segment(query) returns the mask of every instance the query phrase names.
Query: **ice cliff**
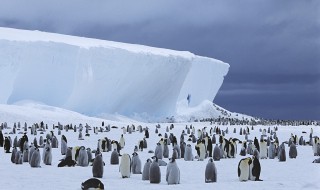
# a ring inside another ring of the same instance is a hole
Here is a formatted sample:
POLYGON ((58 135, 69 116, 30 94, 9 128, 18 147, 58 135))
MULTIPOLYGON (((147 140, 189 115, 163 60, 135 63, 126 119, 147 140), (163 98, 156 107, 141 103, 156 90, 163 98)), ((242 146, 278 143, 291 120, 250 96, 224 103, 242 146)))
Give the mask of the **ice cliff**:
POLYGON ((174 115, 176 111, 176 106, 179 101, 185 101, 190 93, 190 106, 197 106, 205 100, 213 100, 223 82, 224 76, 228 73, 229 65, 219 60, 195 55, 189 52, 176 51, 145 46, 56 34, 37 31, 30 31, 6 28, 0 28, 0 104, 11 104, 25 100, 30 100, 44 103, 48 105, 65 108, 90 115, 105 113, 116 113, 128 116, 135 114, 145 113, 155 116, 167 116, 174 115))

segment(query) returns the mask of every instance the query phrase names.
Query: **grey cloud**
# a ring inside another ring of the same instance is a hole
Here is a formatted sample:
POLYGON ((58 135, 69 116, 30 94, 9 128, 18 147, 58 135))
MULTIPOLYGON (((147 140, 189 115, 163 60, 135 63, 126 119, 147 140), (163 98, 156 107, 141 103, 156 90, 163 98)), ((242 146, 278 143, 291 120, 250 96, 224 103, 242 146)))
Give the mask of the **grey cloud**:
POLYGON ((172 0, 154 1, 150 0, 128 1, 119 0, 115 1, 98 0, 94 1, 82 0, 55 1, 45 0, 2 0, 0 8, 0 26, 53 32, 147 45, 165 48, 190 51, 196 54, 216 58, 231 64, 230 70, 221 89, 214 102, 233 111, 239 111, 253 115, 257 114, 270 118, 278 117, 302 119, 307 118, 320 119, 319 108, 320 44, 320 1, 314 0, 303 1, 299 0, 283 1, 271 0, 245 1, 229 0, 220 1, 210 0, 196 1, 172 0), (294 105, 297 109, 291 109, 294 105))

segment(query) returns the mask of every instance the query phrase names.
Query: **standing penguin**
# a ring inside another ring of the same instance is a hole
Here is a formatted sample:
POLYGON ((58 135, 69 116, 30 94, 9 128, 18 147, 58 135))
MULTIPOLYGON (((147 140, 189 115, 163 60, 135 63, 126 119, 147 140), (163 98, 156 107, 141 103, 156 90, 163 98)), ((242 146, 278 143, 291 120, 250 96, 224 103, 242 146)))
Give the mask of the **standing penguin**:
POLYGON ((179 184, 180 182, 180 171, 174 158, 171 158, 168 165, 167 164, 166 176, 166 180, 168 184, 168 185, 173 184, 179 184))
POLYGON ((200 142, 196 145, 196 149, 199 153, 198 152, 199 157, 199 161, 203 161, 205 158, 205 156, 206 152, 204 143, 202 141, 200 142))
POLYGON ((252 162, 251 158, 249 157, 247 158, 242 159, 239 161, 238 168, 238 176, 240 181, 247 181, 249 179, 250 173, 249 168, 250 170, 250 165, 252 162))
POLYGON ((268 155, 267 156, 268 149, 267 144, 267 140, 265 139, 261 139, 260 142, 260 158, 263 159, 267 159, 268 155))
POLYGON ((132 155, 131 169, 133 174, 142 174, 141 169, 141 161, 139 157, 138 153, 134 152, 132 155))
POLYGON ((125 153, 125 154, 122 155, 120 164, 120 168, 119 168, 122 178, 130 178, 131 168, 131 160, 130 155, 125 153))
POLYGON ((14 147, 12 151, 11 158, 11 162, 14 163, 15 163, 15 159, 17 151, 18 151, 16 147, 14 147))
POLYGON ((268 149, 268 158, 270 159, 274 159, 275 157, 275 146, 274 142, 271 141, 268 149))
POLYGON ((8 137, 5 137, 4 146, 5 153, 11 153, 10 150, 11 145, 10 141, 8 137))
POLYGON ((188 144, 185 149, 184 158, 185 161, 193 161, 193 156, 192 149, 190 144, 188 144))
POLYGON ((120 156, 121 156, 120 153, 121 148, 120 144, 116 141, 112 140, 114 141, 111 141, 111 143, 113 147, 113 149, 116 149, 119 155, 120 156))
POLYGON ((20 151, 18 150, 15 155, 14 162, 16 164, 22 164, 22 151, 20 151))
POLYGON ((260 152, 260 148, 258 139, 255 137, 254 140, 254 144, 256 149, 260 152))
POLYGON ((125 140, 123 136, 123 135, 122 133, 119 141, 119 144, 122 150, 123 147, 124 149, 125 144, 125 140))
POLYGON ((154 156, 153 158, 152 156, 153 160, 153 161, 151 165, 150 164, 149 177, 150 183, 157 183, 157 184, 161 182, 161 173, 160 168, 158 162, 158 158, 154 156))
POLYGON ((155 155, 158 159, 162 159, 163 155, 163 151, 162 147, 160 143, 159 144, 158 142, 156 147, 154 157, 155 155))
POLYGON ((253 157, 251 175, 251 180, 258 181, 263 181, 260 179, 261 167, 261 166, 258 158, 254 156, 253 157))
POLYGON ((87 167, 89 165, 88 154, 84 146, 81 146, 79 152, 79 154, 77 160, 77 164, 78 166, 87 167))
POLYGON ((219 161, 221 158, 221 150, 219 146, 218 145, 217 143, 216 146, 214 148, 213 153, 213 157, 214 161, 219 161))
POLYGON ((29 161, 28 157, 29 159, 29 147, 23 151, 23 162, 28 162, 29 161))
POLYGON ((289 158, 296 158, 297 156, 297 149, 295 144, 291 144, 289 150, 289 158))
POLYGON ((284 143, 282 143, 279 148, 278 154, 278 158, 280 162, 282 162, 286 161, 286 155, 284 143))
POLYGON ((152 162, 151 159, 147 159, 147 160, 144 166, 142 174, 142 180, 149 180, 149 174, 150 170, 149 172, 150 168, 152 162))
POLYGON ((181 150, 179 145, 177 143, 175 146, 174 144, 173 151, 174 149, 177 153, 177 158, 175 159, 180 159, 181 157, 181 150))
POLYGON ((217 171, 215 165, 213 161, 213 158, 210 158, 208 161, 207 166, 206 164, 205 175, 205 183, 210 183, 217 182, 217 171))
POLYGON ((0 147, 3 147, 4 143, 4 138, 1 128, 0 130, 0 147))
POLYGON ((104 177, 103 176, 104 169, 104 165, 103 161, 102 156, 103 155, 99 154, 97 156, 96 154, 94 161, 93 160, 93 165, 92 169, 93 177, 100 178, 104 177))
POLYGON ((113 149, 115 150, 111 153, 110 162, 111 165, 118 165, 119 163, 119 155, 116 149, 113 149))
POLYGON ((167 139, 164 140, 163 152, 163 156, 164 158, 168 158, 169 156, 169 148, 167 143, 167 139))
POLYGON ((51 165, 52 161, 52 150, 50 146, 48 147, 46 147, 45 150, 44 154, 43 163, 46 165, 51 165))
POLYGON ((32 154, 31 159, 29 161, 31 167, 40 167, 40 163, 41 159, 40 153, 38 148, 35 148, 35 149, 32 154))

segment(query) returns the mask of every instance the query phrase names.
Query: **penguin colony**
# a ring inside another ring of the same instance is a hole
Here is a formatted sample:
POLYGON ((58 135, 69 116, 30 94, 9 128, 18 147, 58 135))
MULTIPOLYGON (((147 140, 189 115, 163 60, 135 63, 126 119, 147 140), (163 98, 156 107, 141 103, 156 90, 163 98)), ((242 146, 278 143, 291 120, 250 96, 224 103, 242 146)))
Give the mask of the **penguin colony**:
MULTIPOLYGON (((180 134, 173 134, 174 123, 164 127, 159 124, 155 127, 154 133, 150 133, 151 126, 146 127, 131 125, 121 128, 122 133, 118 140, 108 138, 108 133, 119 127, 102 124, 100 127, 92 127, 87 124, 85 126, 81 124, 77 126, 72 124, 64 125, 60 124, 50 127, 42 122, 33 124, 29 128, 26 122, 22 128, 19 122, 12 127, 3 122, 0 127, 0 147, 4 148, 5 153, 11 154, 11 163, 18 165, 27 163, 33 168, 41 168, 42 164, 53 167, 52 150, 60 148, 61 158, 56 167, 92 167, 91 179, 79 183, 82 189, 104 189, 104 172, 111 164, 119 168, 119 178, 129 178, 133 175, 141 175, 141 179, 152 184, 164 183, 161 179, 161 175, 165 175, 165 183, 172 185, 180 184, 184 175, 180 173, 179 162, 186 161, 190 162, 197 161, 203 161, 205 168, 203 175, 205 183, 213 183, 218 182, 219 169, 215 163, 224 159, 239 159, 238 167, 234 165, 239 181, 261 181, 260 176, 263 166, 262 159, 273 159, 277 158, 279 162, 286 162, 287 154, 289 159, 297 159, 299 146, 312 146, 313 156, 320 156, 320 142, 319 137, 313 134, 312 127, 307 138, 292 133, 287 140, 280 142, 277 133, 278 127, 259 129, 260 136, 250 136, 250 131, 257 130, 255 125, 250 126, 234 127, 232 131, 228 123, 240 121, 230 121, 220 120, 211 122, 210 128, 205 127, 197 130, 192 124, 182 129, 180 134), (67 133, 77 133, 80 141, 85 141, 93 135, 104 134, 103 138, 97 139, 97 147, 73 146, 68 146, 67 133), (125 137, 133 133, 141 133, 141 138, 136 140, 137 143, 133 145, 126 142, 125 137), (139 154, 146 151, 151 156, 142 163, 139 154), (121 151, 129 144, 134 147, 131 154, 121 151), (148 144, 148 138, 159 138, 157 144, 148 144), (232 133, 238 132, 241 138, 232 138, 232 133), (105 162, 104 155, 109 154, 111 159, 105 162), (162 174, 160 167, 166 167, 166 172, 162 174), (237 147, 241 147, 239 152, 237 147)), ((320 163, 320 158, 316 158, 312 163, 320 163)))

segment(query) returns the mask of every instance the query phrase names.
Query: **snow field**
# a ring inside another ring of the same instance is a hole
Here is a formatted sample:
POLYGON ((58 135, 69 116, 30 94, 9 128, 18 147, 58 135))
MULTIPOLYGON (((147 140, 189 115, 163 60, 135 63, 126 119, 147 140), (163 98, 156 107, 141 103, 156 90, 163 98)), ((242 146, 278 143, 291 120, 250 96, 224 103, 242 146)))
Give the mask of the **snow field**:
MULTIPOLYGON (((163 189, 209 189, 207 188, 219 189, 318 189, 320 185, 318 178, 320 165, 311 163, 315 158, 313 154, 311 146, 297 146, 298 151, 298 155, 297 159, 289 159, 288 154, 289 149, 286 145, 287 162, 279 162, 278 159, 268 159, 260 160, 262 169, 260 178, 265 181, 259 182, 250 181, 246 182, 239 182, 237 175, 237 168, 239 160, 244 157, 237 155, 237 158, 223 159, 214 162, 217 168, 218 178, 217 183, 206 184, 204 181, 204 171, 208 160, 187 162, 181 159, 176 160, 181 173, 181 184, 178 185, 168 186, 165 180, 166 166, 160 167, 162 176, 160 184, 150 184, 149 181, 142 181, 140 174, 132 174, 130 178, 126 179, 122 179, 119 171, 119 166, 110 165, 110 158, 111 152, 103 152, 103 159, 106 164, 104 168, 104 175, 101 180, 104 184, 106 189, 148 189, 152 188, 163 189)), ((10 189, 79 189, 82 182, 92 177, 92 166, 84 167, 58 168, 59 159, 63 158, 59 149, 53 149, 53 157, 52 166, 47 166, 41 163, 41 168, 31 168, 29 164, 17 165, 11 163, 10 158, 11 154, 5 154, 0 150, 0 179, 2 179, 1 188, 10 189)), ((121 127, 131 124, 132 123, 112 123, 120 128, 113 129, 109 132, 96 135, 90 130, 91 136, 82 141, 78 141, 78 133, 69 130, 68 132, 61 131, 67 138, 68 142, 68 146, 84 146, 92 149, 96 149, 98 139, 105 137, 110 139, 119 141, 122 131, 121 127)), ((142 162, 142 170, 146 159, 154 155, 146 152, 149 150, 154 150, 160 138, 155 132, 155 124, 150 124, 140 123, 144 127, 149 126, 150 139, 147 139, 148 144, 148 148, 138 154, 142 162)), ((288 140, 291 133, 296 134, 299 136, 303 135, 305 139, 308 139, 308 134, 302 134, 302 131, 309 133, 311 126, 305 126, 285 127, 279 126, 278 136, 280 142, 288 140)), ((126 146, 120 153, 127 153, 131 155, 137 142, 143 138, 144 134, 137 131, 131 134, 125 133, 126 146)), ((181 132, 186 126, 192 124, 197 129, 207 126, 207 132, 211 127, 209 123, 180 123, 174 124, 174 128, 171 132, 176 135, 179 142, 181 132)), ((223 130, 229 127, 229 133, 225 138, 236 137, 244 141, 244 136, 239 136, 239 129, 244 126, 218 126, 223 130), (237 127, 237 134, 233 133, 233 127, 237 127)), ((249 139, 254 139, 254 136, 260 137, 259 128, 267 128, 267 126, 255 126, 255 130, 250 130, 249 139)), ((87 123, 92 126, 101 126, 101 120, 98 119, 87 123)), ((162 124, 158 132, 164 135, 167 124, 162 124)), ((314 135, 320 135, 319 127, 313 126, 314 131, 314 135)), ((60 143, 62 137, 57 135, 57 129, 55 133, 60 143)), ((194 144, 190 142, 192 145, 194 155, 196 155, 194 144)), ((73 124, 79 124, 75 116, 73 124)), ((29 138, 32 143, 34 137, 29 134, 29 138)), ((10 135, 12 139, 16 136, 21 137, 18 133, 17 135, 10 135)), ((68 124, 70 123, 60 120, 61 124, 68 124)), ((49 129, 47 132, 53 128, 49 123, 49 129)), ((238 154, 241 147, 238 143, 238 154)), ((170 155, 172 154, 172 150, 169 145, 170 155)), ((38 133, 37 138, 42 136, 38 133)), ((104 122, 108 125, 108 120, 104 122)), ((163 160, 168 162, 168 158, 163 160)))

